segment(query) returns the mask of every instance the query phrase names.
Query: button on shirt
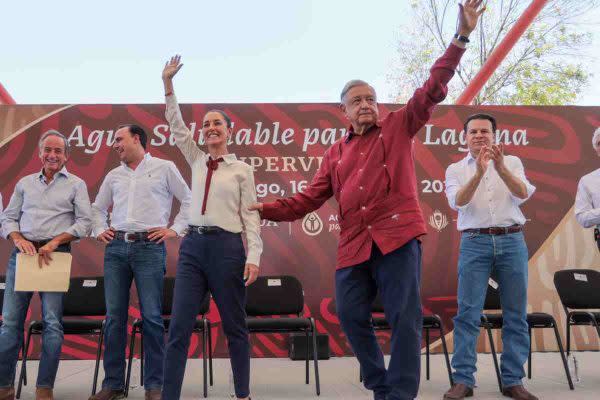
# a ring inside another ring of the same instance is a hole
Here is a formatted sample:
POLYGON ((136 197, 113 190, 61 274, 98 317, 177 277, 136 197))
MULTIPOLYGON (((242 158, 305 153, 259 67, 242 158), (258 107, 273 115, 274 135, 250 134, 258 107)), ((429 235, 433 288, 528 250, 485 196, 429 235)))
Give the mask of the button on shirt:
POLYGON ((526 220, 519 207, 523 203, 534 193, 535 187, 529 183, 525 175, 522 163, 518 157, 509 155, 504 155, 504 162, 509 171, 526 185, 528 195, 524 200, 513 195, 496 171, 492 161, 490 161, 485 173, 470 202, 462 206, 456 206, 456 197, 458 192, 476 173, 476 160, 470 153, 459 162, 450 165, 446 171, 446 195, 451 208, 458 211, 458 219, 457 226, 459 231, 470 229, 497 227, 507 227, 517 224, 523 226, 526 220))
POLYGON ((600 168, 580 178, 578 186, 574 209, 577 221, 585 228, 588 228, 600 225, 600 168))
POLYGON ((108 228, 107 217, 109 207, 112 205, 112 212, 110 216, 110 226, 119 231, 134 232, 140 232, 147 231, 151 228, 168 226, 171 212, 173 196, 180 201, 180 210, 175 219, 171 229, 180 234, 186 229, 191 193, 185 181, 173 162, 153 157, 148 152, 134 171, 124 163, 109 172, 103 182, 93 205, 94 221, 93 235, 97 236, 108 228))
POLYGON ((166 118, 169 123, 171 133, 175 138, 176 143, 190 166, 192 171, 192 195, 189 224, 199 226, 217 226, 229 232, 238 233, 245 231, 248 247, 247 262, 258 266, 263 247, 260 235, 260 217, 258 211, 249 211, 248 207, 256 202, 256 190, 252 167, 242 161, 238 160, 234 154, 223 155, 223 161, 213 173, 207 199, 205 215, 201 213, 208 170, 207 163, 210 155, 200 149, 194 140, 192 134, 184 123, 175 95, 168 95, 166 99, 166 118))
POLYGON ((52 181, 46 184, 46 179, 42 172, 25 176, 16 184, 14 192, 7 207, 2 214, 1 221, 3 236, 8 239, 8 235, 13 232, 20 232, 27 240, 38 241, 49 240, 63 233, 67 233, 79 238, 86 237, 91 227, 92 215, 86 184, 81 178, 69 173, 64 166, 54 177, 52 181))
POLYGON ((341 227, 336 264, 338 269, 359 264, 370 259, 373 241, 384 255, 402 246, 414 238, 425 234, 427 230, 418 200, 414 160, 413 137, 430 118, 436 104, 443 101, 447 93, 447 84, 453 76, 464 50, 452 44, 433 66, 428 79, 415 93, 405 106, 389 114, 382 120, 361 135, 354 134, 351 128, 348 137, 337 141, 325 152, 321 165, 310 184, 303 192, 291 197, 264 204, 262 214, 264 219, 291 221, 319 208, 330 196, 335 196, 339 206, 338 219, 341 227))

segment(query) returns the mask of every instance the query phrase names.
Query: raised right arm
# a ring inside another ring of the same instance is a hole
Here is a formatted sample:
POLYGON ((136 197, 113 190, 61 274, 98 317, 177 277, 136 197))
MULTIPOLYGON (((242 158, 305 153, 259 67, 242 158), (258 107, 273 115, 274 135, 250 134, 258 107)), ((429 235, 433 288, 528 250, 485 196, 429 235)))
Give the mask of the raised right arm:
POLYGON ((193 134, 186 126, 183 120, 177 100, 174 93, 173 78, 178 71, 184 65, 180 63, 180 56, 174 56, 166 64, 163 71, 162 76, 164 86, 166 106, 165 116, 169 124, 171 133, 175 138, 176 144, 184 156, 188 164, 192 165, 198 158, 203 157, 205 153, 197 145, 193 138, 193 134))

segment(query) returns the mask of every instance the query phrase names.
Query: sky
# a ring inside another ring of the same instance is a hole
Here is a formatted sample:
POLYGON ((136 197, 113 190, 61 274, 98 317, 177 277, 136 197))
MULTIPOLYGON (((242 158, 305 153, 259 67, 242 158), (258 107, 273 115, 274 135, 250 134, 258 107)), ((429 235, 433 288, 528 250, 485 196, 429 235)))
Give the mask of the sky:
MULTIPOLYGON (((103 103, 160 103, 164 101, 160 75, 165 62, 172 54, 181 54, 184 65, 174 82, 180 102, 207 103, 337 102, 344 83, 357 78, 369 81, 376 88, 380 102, 392 101, 395 89, 388 76, 393 70, 396 43, 410 17, 408 0, 293 0, 147 1, 105 0, 98 2, 55 0, 54 1, 6 2, 2 7, 3 38, 0 68, 0 81, 17 102, 22 104, 103 103)), ((594 29, 594 75, 589 88, 576 104, 600 106, 600 23, 594 29)), ((600 10, 589 18, 600 20, 600 10)))

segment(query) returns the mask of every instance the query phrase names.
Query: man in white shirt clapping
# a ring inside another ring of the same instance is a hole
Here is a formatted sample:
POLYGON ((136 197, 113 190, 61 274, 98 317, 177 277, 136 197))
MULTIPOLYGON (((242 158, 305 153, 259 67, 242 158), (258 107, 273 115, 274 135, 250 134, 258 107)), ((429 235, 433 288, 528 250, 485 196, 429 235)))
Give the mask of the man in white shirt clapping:
MULTIPOLYGON (((575 203, 574 210, 577 221, 585 228, 589 228, 594 227, 594 236, 600 250, 600 233, 599 229, 600 223, 600 168, 584 176, 579 181, 575 203)), ((593 148, 600 157, 600 128, 597 128, 593 136, 592 141, 593 148)))
POLYGON ((452 361, 454 386, 444 395, 444 399, 462 399, 473 394, 475 366, 477 358, 476 343, 479 332, 480 318, 486 295, 489 278, 493 276, 499 286, 504 324, 502 333, 504 348, 501 368, 503 392, 508 398, 536 400, 522 385, 524 374, 523 366, 528 357, 529 344, 527 313, 528 251, 521 228, 526 220, 519 207, 524 202, 533 194, 536 188, 528 182, 520 159, 514 156, 505 155, 502 144, 495 144, 496 121, 492 116, 485 114, 476 114, 467 118, 464 126, 469 152, 464 159, 449 166, 446 172, 446 193, 450 207, 458 211, 458 230, 462 232, 458 266, 458 312, 454 320, 454 337, 455 349, 452 361))
POLYGON ((162 305, 163 277, 166 271, 166 255, 165 240, 183 233, 186 229, 191 193, 186 183, 173 162, 153 157, 146 150, 147 135, 141 127, 132 124, 120 127, 116 132, 114 145, 122 164, 108 173, 92 206, 94 215, 94 236, 106 245, 104 261, 104 269, 107 317, 105 329, 104 378, 101 391, 89 400, 111 400, 123 397, 125 374, 125 356, 130 288, 133 279, 136 285, 143 323, 144 347, 144 376, 145 400, 160 400, 163 381, 164 329, 161 313, 162 305), (170 218, 173 196, 182 204, 171 228, 167 227, 170 218), (110 227, 107 222, 108 210, 111 206, 110 227))

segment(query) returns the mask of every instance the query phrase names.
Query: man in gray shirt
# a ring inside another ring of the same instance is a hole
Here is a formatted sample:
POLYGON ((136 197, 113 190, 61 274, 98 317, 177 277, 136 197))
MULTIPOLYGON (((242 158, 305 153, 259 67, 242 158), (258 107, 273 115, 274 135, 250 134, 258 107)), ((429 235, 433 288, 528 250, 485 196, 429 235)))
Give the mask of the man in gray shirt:
MULTIPOLYGON (((32 255, 38 254, 41 269, 50 261, 52 252, 70 252, 70 241, 87 236, 91 225, 91 207, 85 181, 66 171, 65 164, 69 156, 69 147, 67 139, 59 132, 51 130, 43 134, 39 141, 39 154, 43 167, 40 172, 26 176, 17 182, 11 200, 1 216, 2 233, 4 237, 13 240, 15 247, 8 263, 4 298, 3 317, 3 324, 0 330, 0 400, 13 400, 15 395, 13 387, 18 356, 22 341, 26 315, 33 292, 14 292, 17 253, 32 255)), ((43 322, 42 347, 36 387, 36 400, 52 400, 54 383, 58 367, 63 339, 62 317, 64 293, 52 292, 40 292, 43 322)))

